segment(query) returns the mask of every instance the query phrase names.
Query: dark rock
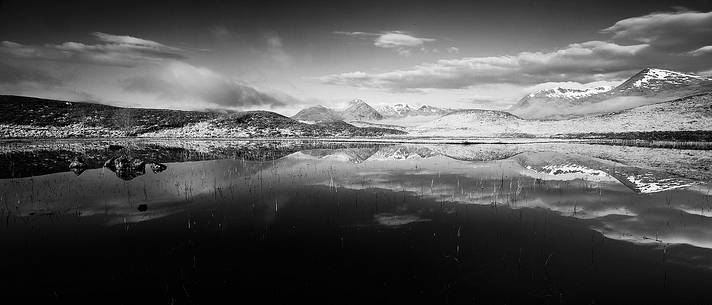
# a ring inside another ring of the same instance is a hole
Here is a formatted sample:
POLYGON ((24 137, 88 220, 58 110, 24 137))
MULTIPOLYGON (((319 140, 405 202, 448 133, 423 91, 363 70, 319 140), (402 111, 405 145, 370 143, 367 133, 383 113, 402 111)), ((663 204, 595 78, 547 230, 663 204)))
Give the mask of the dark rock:
POLYGON ((73 172, 78 176, 86 170, 88 166, 87 165, 83 157, 79 156, 77 156, 72 159, 69 165, 69 169, 73 172))
POLYGON ((120 150, 124 148, 123 146, 114 144, 111 144, 108 146, 109 150, 115 151, 120 150))
POLYGON ((147 204, 140 204, 137 209, 138 211, 143 212, 147 211, 148 207, 147 204))
POLYGON ((105 162, 104 166, 112 171, 120 178, 124 180, 130 180, 135 178, 141 175, 145 174, 145 162, 138 158, 132 158, 128 156, 122 155, 122 156, 109 159, 105 162))
POLYGON ((151 166, 151 171, 152 169, 153 173, 159 173, 167 169, 167 166, 163 164, 159 163, 153 163, 151 166))

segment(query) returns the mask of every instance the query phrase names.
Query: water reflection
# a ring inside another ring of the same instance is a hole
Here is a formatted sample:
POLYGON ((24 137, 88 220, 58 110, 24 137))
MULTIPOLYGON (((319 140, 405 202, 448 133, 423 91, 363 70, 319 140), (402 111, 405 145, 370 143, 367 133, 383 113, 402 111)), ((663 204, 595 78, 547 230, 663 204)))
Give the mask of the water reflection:
MULTIPOLYGON (((712 200, 709 185, 698 179, 682 177, 657 169, 642 167, 590 156, 590 151, 523 145, 343 145, 332 147, 305 147, 282 144, 277 152, 263 149, 263 144, 241 143, 235 152, 217 143, 212 146, 198 146, 191 151, 179 150, 185 160, 196 159, 201 161, 169 162, 178 155, 155 148, 127 150, 125 145, 101 149, 119 155, 108 158, 103 167, 81 166, 106 154, 92 155, 71 160, 72 168, 83 168, 81 175, 69 171, 0 180, 0 208, 6 228, 18 223, 28 223, 42 231, 37 219, 62 219, 66 216, 77 217, 77 235, 90 234, 80 230, 94 221, 107 228, 121 227, 128 233, 131 226, 155 224, 157 232, 176 230, 166 223, 174 220, 191 232, 197 227, 207 226, 221 233, 228 226, 242 225, 251 229, 283 227, 291 238, 316 234, 330 226, 339 227, 335 244, 342 249, 365 237, 363 230, 377 230, 369 238, 405 234, 425 244, 431 241, 448 244, 443 259, 449 264, 465 264, 468 256, 491 247, 519 253, 515 265, 526 265, 526 252, 535 261, 562 260, 561 253, 591 248, 585 259, 571 258, 571 268, 603 268, 593 263, 604 249, 591 232, 599 232, 610 240, 659 252, 632 252, 647 265, 659 253, 664 263, 688 266, 701 270, 712 268, 712 200), (548 253, 540 253, 538 242, 555 243, 548 253), (491 233, 518 235, 529 237, 491 239, 491 233), (305 226, 317 226, 315 230, 298 235, 296 229, 305 226), (423 226, 446 229, 423 232, 416 231, 423 226), (347 230, 356 230, 350 238, 343 239, 347 230)), ((542 273, 547 278, 558 272, 553 269, 542 273)), ((273 229, 264 229, 260 241, 273 229)))
MULTIPOLYGON (((508 208, 543 208, 571 217, 589 220, 586 224, 612 238, 645 243, 684 243, 712 249, 712 200, 709 194, 685 188, 695 185, 704 188, 701 182, 655 170, 633 167, 611 161, 570 153, 524 151, 501 145, 477 146, 435 145, 389 145, 355 148, 302 150, 269 162, 256 162, 237 160, 174 163, 169 166, 158 163, 150 164, 153 174, 165 171, 163 175, 145 175, 146 161, 126 155, 109 159, 104 166, 127 183, 108 177, 103 169, 88 170, 80 177, 70 177, 62 173, 22 179, 0 180, 0 187, 5 193, 3 201, 17 203, 13 215, 28 215, 42 211, 70 211, 85 215, 103 214, 116 216, 112 223, 120 221, 142 221, 171 214, 199 205, 259 196, 278 197, 286 188, 296 186, 303 187, 324 186, 335 192, 343 188, 365 191, 379 189, 400 192, 406 196, 431 198, 440 202, 500 206, 508 208)), ((377 223, 407 223, 411 217, 379 216, 377 223)), ((279 206, 279 201, 268 204, 279 206)))

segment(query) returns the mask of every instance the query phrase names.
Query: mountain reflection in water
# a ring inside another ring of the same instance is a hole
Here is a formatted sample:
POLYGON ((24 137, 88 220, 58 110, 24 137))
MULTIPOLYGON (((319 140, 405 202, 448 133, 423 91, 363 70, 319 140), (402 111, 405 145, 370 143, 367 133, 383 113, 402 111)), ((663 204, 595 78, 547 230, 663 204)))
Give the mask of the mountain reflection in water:
MULTIPOLYGON (((308 252, 331 247, 355 250, 375 236, 379 246, 391 239, 406 236, 420 242, 427 240, 440 244, 431 250, 413 244, 409 264, 443 246, 440 263, 460 265, 478 270, 507 261, 528 276, 517 275, 516 285, 529 286, 530 293, 511 297, 510 301, 565 299, 579 301, 606 300, 607 294, 597 289, 610 289, 613 283, 584 288, 560 282, 578 268, 593 275, 587 285, 598 281, 610 267, 639 270, 636 287, 649 284, 668 288, 659 293, 682 292, 701 279, 709 279, 712 266, 712 203, 709 184, 654 169, 632 166, 587 155, 583 152, 531 149, 525 145, 380 145, 350 147, 297 149, 270 159, 220 158, 214 160, 160 163, 166 160, 155 159, 155 169, 123 180, 104 168, 86 169, 78 176, 71 171, 0 180, 4 232, 2 240, 22 239, 17 234, 28 231, 30 236, 61 226, 78 236, 98 234, 90 230, 111 230, 113 235, 144 230, 144 234, 186 234, 202 230, 195 242, 211 247, 212 234, 226 234, 224 230, 257 231, 262 244, 271 237, 308 252), (503 250, 501 262, 486 254, 489 250, 481 247, 503 250), (619 259, 641 260, 629 266, 611 262, 619 259), (336 234, 322 240, 319 229, 336 234), (606 260, 608 267, 599 267, 599 259, 606 260), (483 224, 497 229, 490 232, 483 224)), ((459 278, 445 287, 418 287, 437 299, 452 292, 452 301, 466 295, 494 297, 483 290, 458 290, 453 282, 468 288, 467 276, 459 278)), ((383 258, 365 257, 363 263, 379 266, 394 258, 385 253, 383 258)), ((332 257, 323 263, 342 271, 339 260, 332 257)), ((645 300, 632 291, 631 300, 645 300)), ((413 277, 431 276, 432 270, 413 277)), ((356 277, 385 273, 381 270, 356 277)), ((471 275, 475 283, 480 277, 471 275)))

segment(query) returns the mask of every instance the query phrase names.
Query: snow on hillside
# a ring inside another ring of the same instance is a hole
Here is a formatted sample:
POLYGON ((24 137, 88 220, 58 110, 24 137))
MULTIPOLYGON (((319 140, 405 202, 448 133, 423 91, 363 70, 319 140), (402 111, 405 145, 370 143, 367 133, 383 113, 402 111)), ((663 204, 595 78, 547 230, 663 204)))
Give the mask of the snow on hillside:
POLYGON ((659 88, 661 82, 684 85, 692 81, 704 80, 705 78, 701 76, 660 69, 646 69, 641 77, 633 82, 632 86, 637 87, 643 87, 653 89, 659 88))
POLYGON ((406 104, 396 104, 392 105, 384 105, 374 106, 375 109, 384 116, 388 117, 389 116, 404 116, 408 114, 414 110, 410 105, 406 104))
POLYGON ((393 105, 381 105, 374 107, 377 111, 387 118, 402 118, 410 116, 438 116, 446 114, 454 111, 453 109, 443 108, 436 107, 428 105, 423 105, 417 106, 405 104, 395 104, 393 105))
POLYGON ((696 75, 660 69, 647 68, 642 70, 614 88, 601 87, 585 90, 558 88, 540 91, 527 95, 508 110, 522 118, 533 119, 565 119, 573 117, 628 109, 640 106, 653 104, 687 96, 712 91, 712 79, 696 75))
POLYGON ((343 119, 347 121, 354 120, 379 120, 383 118, 381 114, 368 104, 364 101, 360 99, 356 99, 349 102, 348 106, 340 112, 343 119))
POLYGON ((712 130, 712 94, 702 94, 663 103, 643 106, 623 111, 579 118, 555 121, 547 121, 525 120, 505 112, 482 111, 476 112, 455 112, 428 123, 409 130, 411 135, 428 136, 444 135, 453 136, 480 136, 489 137, 513 134, 522 134, 540 136, 548 136, 560 134, 614 132, 647 131, 674 131, 697 130, 712 130))
POLYGON ((609 91, 614 87, 611 86, 599 86, 599 87, 584 89, 576 89, 559 87, 551 89, 541 90, 530 94, 527 96, 531 98, 536 97, 559 98, 572 100, 587 97, 609 91))

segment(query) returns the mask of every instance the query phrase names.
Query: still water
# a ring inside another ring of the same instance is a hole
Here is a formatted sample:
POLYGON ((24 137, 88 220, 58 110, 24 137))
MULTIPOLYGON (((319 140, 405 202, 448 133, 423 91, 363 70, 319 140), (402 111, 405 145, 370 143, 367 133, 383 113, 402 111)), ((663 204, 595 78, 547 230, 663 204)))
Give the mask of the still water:
MULTIPOLYGON (((330 304, 495 304, 648 303, 699 304, 711 301, 708 285, 712 282, 712 196, 706 179, 710 169, 683 160, 711 158, 708 151, 690 152, 676 160, 679 151, 638 148, 631 152, 643 159, 667 151, 671 163, 643 167, 644 162, 611 158, 620 148, 565 143, 488 145, 231 142, 133 143, 80 142, 76 143, 12 143, 2 153, 3 176, 0 180, 0 285, 3 295, 28 302, 152 304, 215 303, 224 298, 238 302, 280 303, 303 301, 330 304), (68 167, 72 160, 84 163, 77 169, 68 167)), ((631 150, 620 154, 630 158, 631 150)))

